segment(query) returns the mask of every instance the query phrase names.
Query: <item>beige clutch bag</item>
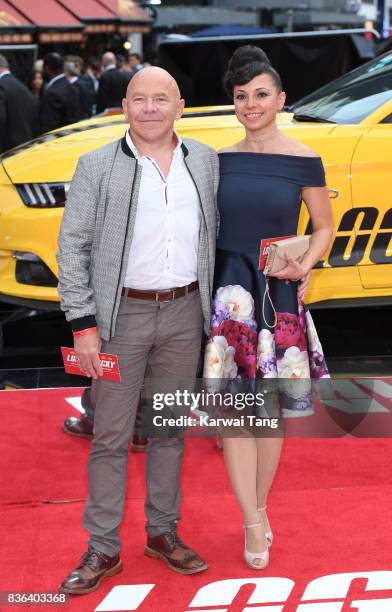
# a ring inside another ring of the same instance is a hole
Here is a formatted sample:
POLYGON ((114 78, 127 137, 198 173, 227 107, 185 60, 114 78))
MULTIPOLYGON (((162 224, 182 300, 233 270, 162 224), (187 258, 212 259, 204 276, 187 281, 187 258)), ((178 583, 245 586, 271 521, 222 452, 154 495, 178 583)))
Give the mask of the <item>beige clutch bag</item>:
POLYGON ((264 270, 266 276, 274 274, 286 267, 287 261, 284 255, 286 253, 296 260, 302 257, 306 253, 309 248, 310 242, 310 236, 295 236, 289 238, 277 241, 276 242, 272 241, 269 246, 269 251, 264 270))

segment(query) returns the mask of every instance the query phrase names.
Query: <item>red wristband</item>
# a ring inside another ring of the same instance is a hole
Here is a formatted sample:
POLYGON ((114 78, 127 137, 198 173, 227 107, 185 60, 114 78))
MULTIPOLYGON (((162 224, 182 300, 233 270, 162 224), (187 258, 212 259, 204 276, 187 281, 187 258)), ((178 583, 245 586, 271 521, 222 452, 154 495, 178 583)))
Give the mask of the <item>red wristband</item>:
POLYGON ((73 335, 74 337, 78 337, 83 336, 88 334, 97 333, 97 327, 93 327, 91 328, 87 328, 82 330, 74 331, 73 330, 73 335))

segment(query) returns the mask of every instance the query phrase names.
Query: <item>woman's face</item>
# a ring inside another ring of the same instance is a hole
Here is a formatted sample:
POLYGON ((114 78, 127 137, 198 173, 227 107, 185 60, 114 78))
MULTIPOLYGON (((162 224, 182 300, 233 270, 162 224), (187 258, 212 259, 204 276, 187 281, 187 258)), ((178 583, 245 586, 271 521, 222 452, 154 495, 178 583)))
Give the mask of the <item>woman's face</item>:
POLYGON ((33 86, 38 90, 42 87, 43 83, 43 78, 42 73, 38 72, 36 72, 33 78, 33 86))
POLYGON ((262 129, 276 122, 276 114, 283 108, 285 101, 285 92, 278 92, 276 85, 271 75, 265 73, 256 76, 250 81, 243 85, 236 85, 233 92, 235 111, 238 119, 244 126, 248 130, 257 130, 262 129))

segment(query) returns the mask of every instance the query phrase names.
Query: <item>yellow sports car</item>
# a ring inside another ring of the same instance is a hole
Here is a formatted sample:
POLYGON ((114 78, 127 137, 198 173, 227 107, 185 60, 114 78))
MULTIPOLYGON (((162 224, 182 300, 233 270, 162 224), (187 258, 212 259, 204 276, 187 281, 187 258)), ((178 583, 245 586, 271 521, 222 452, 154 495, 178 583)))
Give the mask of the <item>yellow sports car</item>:
MULTIPOLYGON (((291 136, 307 144, 320 154, 325 165, 333 210, 336 234, 330 250, 315 271, 307 295, 308 302, 318 306, 392 302, 392 202, 390 193, 392 176, 392 53, 389 52, 339 78, 298 102, 280 117, 280 127, 291 136)), ((79 155, 122 137, 126 129, 125 119, 121 115, 92 119, 54 131, 4 154, 1 159, 0 174, 0 301, 43 309, 58 308, 56 252, 57 238, 67 192, 79 155)), ((242 130, 230 106, 210 109, 187 109, 176 127, 181 136, 195 138, 218 149, 240 139, 242 130)), ((309 231, 307 214, 303 206, 298 233, 309 231)))

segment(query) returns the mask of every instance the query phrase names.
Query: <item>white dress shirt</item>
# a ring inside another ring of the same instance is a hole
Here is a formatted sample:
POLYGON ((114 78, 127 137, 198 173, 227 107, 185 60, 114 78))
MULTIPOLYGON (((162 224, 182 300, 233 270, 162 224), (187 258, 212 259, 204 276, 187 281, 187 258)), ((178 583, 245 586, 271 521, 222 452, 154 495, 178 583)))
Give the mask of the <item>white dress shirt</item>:
POLYGON ((0 79, 5 76, 10 74, 12 73, 8 70, 7 70, 3 72, 0 72, 0 79))
POLYGON ((158 290, 186 286, 197 279, 197 259, 201 214, 198 194, 193 180, 186 167, 180 139, 177 135, 178 143, 173 153, 173 157, 168 176, 164 176, 156 162, 151 158, 139 154, 127 130, 126 141, 142 168, 142 173, 135 224, 124 285, 131 288, 142 290, 158 290))

